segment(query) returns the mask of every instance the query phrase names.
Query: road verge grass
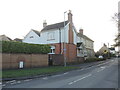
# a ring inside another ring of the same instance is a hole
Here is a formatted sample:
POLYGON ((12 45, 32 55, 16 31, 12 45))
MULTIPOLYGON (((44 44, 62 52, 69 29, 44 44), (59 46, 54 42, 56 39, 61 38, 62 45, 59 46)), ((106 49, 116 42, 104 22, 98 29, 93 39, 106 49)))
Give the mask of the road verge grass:
POLYGON ((14 78, 21 77, 34 76, 39 75, 50 74, 60 72, 68 71, 69 70, 78 69, 78 67, 74 67, 68 66, 67 67, 61 66, 53 66, 51 67, 38 68, 24 69, 10 70, 3 70, 2 73, 2 78, 14 78))

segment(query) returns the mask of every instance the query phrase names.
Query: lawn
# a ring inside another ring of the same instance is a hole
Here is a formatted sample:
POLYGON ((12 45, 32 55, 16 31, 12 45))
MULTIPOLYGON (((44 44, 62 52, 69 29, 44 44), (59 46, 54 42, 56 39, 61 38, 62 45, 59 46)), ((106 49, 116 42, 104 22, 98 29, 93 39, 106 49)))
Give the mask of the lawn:
POLYGON ((2 73, 2 78, 12 78, 21 77, 30 76, 41 75, 54 73, 59 72, 70 70, 76 69, 79 67, 75 67, 67 66, 68 67, 60 66, 52 66, 54 67, 50 67, 38 68, 24 69, 12 70, 3 70, 2 73))

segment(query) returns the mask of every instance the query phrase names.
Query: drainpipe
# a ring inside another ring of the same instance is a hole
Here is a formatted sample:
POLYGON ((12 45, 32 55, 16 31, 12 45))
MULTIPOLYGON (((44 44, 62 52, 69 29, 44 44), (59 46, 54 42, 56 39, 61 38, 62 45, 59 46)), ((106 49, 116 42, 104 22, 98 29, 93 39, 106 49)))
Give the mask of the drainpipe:
POLYGON ((60 49, 60 55, 61 53, 61 29, 59 27, 59 37, 60 49))

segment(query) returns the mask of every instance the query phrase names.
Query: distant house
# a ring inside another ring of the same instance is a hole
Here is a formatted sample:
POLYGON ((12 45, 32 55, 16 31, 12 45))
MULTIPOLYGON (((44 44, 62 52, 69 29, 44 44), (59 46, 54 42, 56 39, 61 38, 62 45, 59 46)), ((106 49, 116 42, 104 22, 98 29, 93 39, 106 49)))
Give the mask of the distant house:
POLYGON ((0 41, 11 41, 13 40, 5 35, 0 35, 0 41))
POLYGON ((63 54, 69 62, 73 62, 71 61, 73 60, 77 57, 84 57, 85 55, 84 56, 84 51, 81 50, 81 48, 85 50, 85 48, 87 52, 87 47, 85 45, 91 44, 90 46, 92 49, 93 51, 93 41, 86 36, 84 35, 80 35, 77 31, 73 23, 72 16, 73 16, 71 12, 72 11, 69 11, 68 16, 68 20, 64 22, 54 23, 56 24, 47 25, 47 23, 45 20, 43 23, 43 28, 40 32, 36 30, 31 29, 31 30, 25 37, 22 41, 26 43, 41 44, 47 44, 51 45, 51 53, 56 54, 63 54), (91 42, 89 43, 85 43, 84 45, 84 40, 89 41, 91 42), (81 41, 80 37, 83 38, 83 42, 81 41))
POLYGON ((22 42, 22 39, 16 38, 12 41, 22 42))
POLYGON ((83 29, 80 29, 78 35, 77 33, 78 38, 77 36, 77 41, 78 45, 80 42, 82 46, 83 44, 84 48, 83 46, 79 52, 83 52, 84 54, 82 55, 89 57, 94 57, 95 54, 94 49, 94 41, 85 35, 83 33, 83 29))
POLYGON ((40 32, 35 30, 31 29, 29 33, 26 35, 22 41, 22 42, 29 43, 38 44, 42 44, 40 40, 41 39, 40 34, 40 32))
POLYGON ((98 54, 102 54, 100 55, 105 54, 110 52, 110 50, 105 43, 100 49, 98 52, 100 53, 98 54))

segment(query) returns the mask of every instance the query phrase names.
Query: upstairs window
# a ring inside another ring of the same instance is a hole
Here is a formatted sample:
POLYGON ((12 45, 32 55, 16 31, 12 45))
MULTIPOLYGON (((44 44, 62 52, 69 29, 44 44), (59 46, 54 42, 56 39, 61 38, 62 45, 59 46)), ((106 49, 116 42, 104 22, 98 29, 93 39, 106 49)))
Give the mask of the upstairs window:
POLYGON ((31 38, 35 38, 32 36, 28 37, 31 38))
POLYGON ((55 40, 55 33, 53 32, 49 32, 47 35, 47 39, 48 41, 51 40, 55 40))

